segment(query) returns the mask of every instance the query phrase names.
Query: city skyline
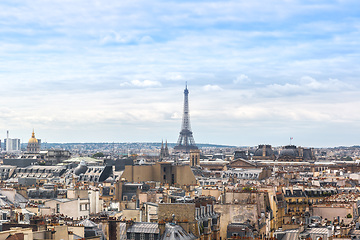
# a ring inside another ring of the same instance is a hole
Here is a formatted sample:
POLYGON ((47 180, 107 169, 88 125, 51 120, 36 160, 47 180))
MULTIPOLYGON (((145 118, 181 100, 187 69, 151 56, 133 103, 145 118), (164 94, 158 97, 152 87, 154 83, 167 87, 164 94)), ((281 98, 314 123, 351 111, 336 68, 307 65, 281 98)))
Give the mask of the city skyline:
POLYGON ((241 146, 253 146, 266 143, 276 146, 289 145, 289 138, 293 137, 292 144, 310 147, 326 147, 359 145, 360 115, 358 111, 360 100, 358 75, 360 71, 355 62, 360 62, 360 36, 359 1, 344 1, 202 1, 194 3, 190 1, 131 1, 127 2, 109 1, 105 6, 99 1, 20 1, 2 1, 0 17, 0 102, 0 139, 6 138, 6 131, 10 130, 10 138, 18 138, 25 142, 31 137, 31 130, 35 129, 36 137, 48 142, 161 142, 161 138, 176 143, 181 125, 184 84, 188 81, 191 125, 196 143, 208 143, 241 146))

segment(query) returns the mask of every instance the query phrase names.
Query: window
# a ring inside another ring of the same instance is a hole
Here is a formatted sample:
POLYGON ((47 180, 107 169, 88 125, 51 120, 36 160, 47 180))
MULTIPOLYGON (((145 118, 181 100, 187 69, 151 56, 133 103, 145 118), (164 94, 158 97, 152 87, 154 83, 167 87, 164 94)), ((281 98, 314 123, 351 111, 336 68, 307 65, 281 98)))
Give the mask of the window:
POLYGON ((60 204, 56 204, 56 213, 60 213, 60 204))
POLYGON ((87 211, 88 209, 88 204, 87 203, 85 204, 80 204, 80 211, 87 211))
POLYGON ((152 234, 154 233, 150 234, 150 238, 148 239, 153 240, 154 240, 154 234, 152 234))
POLYGON ((141 233, 140 236, 140 240, 145 240, 145 233, 141 233))
POLYGON ((131 232, 133 233, 130 233, 130 238, 131 240, 135 240, 135 233, 131 232))

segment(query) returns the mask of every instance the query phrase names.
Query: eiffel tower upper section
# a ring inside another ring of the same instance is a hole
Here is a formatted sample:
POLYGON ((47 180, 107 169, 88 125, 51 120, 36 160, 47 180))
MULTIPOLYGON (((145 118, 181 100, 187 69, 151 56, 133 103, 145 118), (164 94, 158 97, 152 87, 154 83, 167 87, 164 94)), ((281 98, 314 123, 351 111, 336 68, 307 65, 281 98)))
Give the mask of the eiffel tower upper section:
POLYGON ((187 83, 184 92, 184 109, 182 121, 182 129, 181 129, 177 144, 174 148, 175 151, 180 152, 184 152, 189 153, 191 149, 198 149, 195 143, 193 136, 193 132, 191 131, 190 122, 189 110, 188 97, 189 92, 187 88, 187 83))

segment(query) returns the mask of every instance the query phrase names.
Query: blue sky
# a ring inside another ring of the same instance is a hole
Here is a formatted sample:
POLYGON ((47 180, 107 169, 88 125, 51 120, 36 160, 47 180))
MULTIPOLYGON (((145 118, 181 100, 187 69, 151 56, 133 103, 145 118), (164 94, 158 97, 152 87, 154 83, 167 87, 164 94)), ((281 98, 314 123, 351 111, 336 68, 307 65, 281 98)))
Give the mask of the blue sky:
POLYGON ((288 144, 291 136, 295 145, 314 147, 359 144, 360 128, 360 84, 358 80, 360 75, 360 2, 356 0, 320 1, 271 0, 255 1, 102 1, 44 0, 0 1, 0 107, 0 138, 4 138, 8 129, 11 136, 19 138, 26 142, 34 127, 37 137, 49 142, 138 142, 167 140, 176 143, 180 129, 183 99, 183 88, 187 80, 189 89, 191 123, 195 142, 251 146, 266 143, 276 146, 288 144))

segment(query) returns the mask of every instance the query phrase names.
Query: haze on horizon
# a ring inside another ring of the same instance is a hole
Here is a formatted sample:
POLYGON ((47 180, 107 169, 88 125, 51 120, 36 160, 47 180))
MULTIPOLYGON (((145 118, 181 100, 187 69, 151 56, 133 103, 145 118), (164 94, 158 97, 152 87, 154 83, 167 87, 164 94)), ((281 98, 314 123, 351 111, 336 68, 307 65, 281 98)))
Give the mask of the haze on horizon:
POLYGON ((163 139, 176 143, 180 130, 185 80, 188 81, 191 124, 196 142, 245 146, 251 146, 266 143, 276 146, 287 145, 291 136, 295 145, 318 147, 359 145, 360 127, 360 84, 359 80, 360 72, 360 2, 356 0, 339 0, 299 1, 294 0, 244 1, 108 1, 105 6, 102 1, 26 0, 20 1, 6 0, 0 2, 0 139, 6 138, 6 130, 10 130, 10 137, 19 138, 25 142, 30 138, 33 127, 38 138, 48 142, 159 142, 163 139))

